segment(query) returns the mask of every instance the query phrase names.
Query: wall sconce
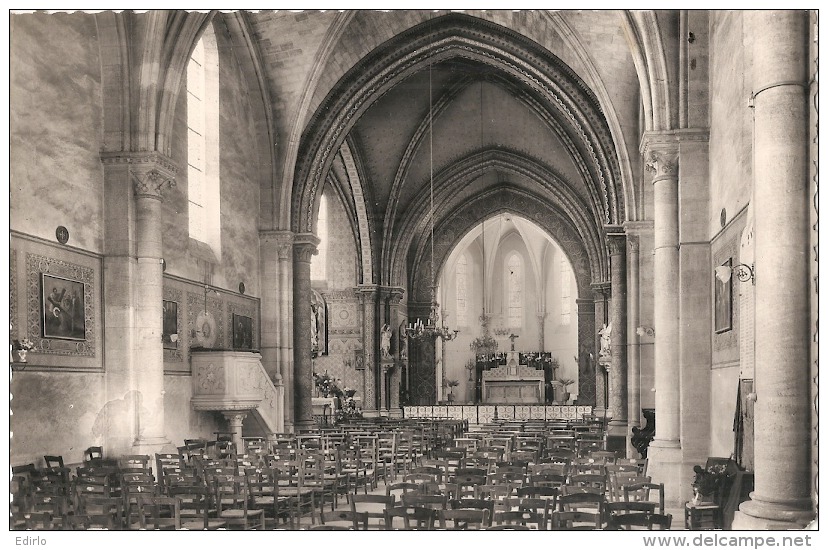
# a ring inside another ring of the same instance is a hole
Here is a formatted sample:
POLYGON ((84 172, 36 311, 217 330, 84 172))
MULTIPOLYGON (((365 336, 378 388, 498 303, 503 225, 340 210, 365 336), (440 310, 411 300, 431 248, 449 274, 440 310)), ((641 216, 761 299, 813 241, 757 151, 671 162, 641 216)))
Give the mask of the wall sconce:
POLYGON ((726 265, 722 265, 715 268, 715 275, 718 280, 726 284, 730 279, 734 272, 736 276, 741 282, 751 281, 752 284, 755 285, 755 280, 754 265, 738 264, 732 267, 726 265))
POLYGON ((636 328, 636 334, 641 337, 648 336, 654 338, 655 332, 653 327, 644 326, 640 326, 636 328))

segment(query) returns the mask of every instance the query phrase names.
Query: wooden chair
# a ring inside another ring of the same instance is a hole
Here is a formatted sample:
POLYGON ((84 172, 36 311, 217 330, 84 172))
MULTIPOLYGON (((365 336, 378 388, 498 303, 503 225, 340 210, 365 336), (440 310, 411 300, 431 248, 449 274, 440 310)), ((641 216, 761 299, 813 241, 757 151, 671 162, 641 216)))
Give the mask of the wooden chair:
POLYGON ((621 486, 625 502, 654 502, 657 506, 657 512, 660 514, 665 514, 665 491, 663 483, 638 482, 621 486), (657 496, 653 500, 653 492, 657 496))
POLYGON ((44 455, 44 460, 46 468, 61 468, 61 469, 65 467, 63 457, 56 455, 44 455))
POLYGON ((123 501, 124 524, 126 528, 131 529, 145 528, 140 522, 139 515, 139 500, 144 497, 151 497, 160 496, 159 488, 155 482, 153 476, 148 474, 130 474, 128 473, 121 476, 121 497, 123 501))
POLYGON ((84 464, 89 465, 95 463, 99 463, 103 458, 103 451, 101 446, 91 446, 84 451, 83 460, 84 464))
POLYGON ((431 508, 426 508, 402 506, 395 507, 385 510, 385 518, 386 530, 398 530, 394 526, 394 519, 401 518, 403 525, 402 530, 424 530, 429 531, 433 530, 438 516, 438 510, 431 508))
POLYGON ((369 513, 365 512, 356 512, 349 510, 340 510, 340 511, 320 513, 320 524, 317 526, 311 526, 310 530, 324 530, 331 527, 343 527, 347 530, 368 530, 369 513))
POLYGON ((123 524, 122 502, 121 498, 113 496, 103 496, 96 494, 80 493, 78 497, 76 509, 77 514, 86 516, 89 521, 89 529, 98 529, 117 530, 122 528, 123 524))
POLYGON ((488 499, 462 498, 464 499, 453 499, 448 502, 451 509, 469 509, 486 510, 488 513, 487 517, 488 519, 487 526, 491 526, 491 524, 495 509, 495 501, 488 499))
POLYGON ((150 455, 125 455, 118 460, 118 465, 121 473, 139 473, 152 474, 151 459, 150 455))
POLYGON ((418 507, 447 510, 448 503, 448 499, 446 495, 439 494, 423 494, 411 492, 408 492, 403 494, 401 499, 404 506, 413 507, 418 507))
POLYGON ((598 474, 575 474, 570 476, 568 482, 562 486, 562 492, 566 494, 577 492, 585 492, 594 493, 600 495, 606 495, 607 491, 606 482, 606 476, 598 474))
POLYGON ((229 528, 235 527, 247 530, 254 528, 265 529, 264 509, 249 509, 249 494, 245 476, 230 476, 217 476, 214 482, 214 501, 216 506, 218 518, 226 521, 229 528))
POLYGON ((574 530, 578 531, 583 530, 603 530, 603 520, 600 513, 580 511, 554 511, 551 515, 551 530, 574 530))
POLYGON ((395 495, 381 495, 367 494, 365 495, 355 494, 350 497, 351 511, 355 513, 367 513, 370 527, 385 527, 385 510, 395 507, 397 501, 395 495), (380 520, 372 523, 371 520, 380 520))
POLYGON ((227 521, 211 517, 216 511, 209 508, 212 500, 212 492, 205 486, 174 486, 170 487, 168 496, 179 499, 179 510, 181 521, 181 528, 191 530, 214 530, 227 528, 227 521))
POLYGON ((547 523, 545 513, 539 513, 528 510, 507 510, 505 511, 495 512, 493 524, 497 526, 504 525, 518 525, 525 526, 535 530, 547 530, 547 523))
POLYGON ((292 530, 295 525, 295 514, 293 508, 294 501, 288 496, 280 494, 279 485, 273 472, 264 468, 246 468, 245 473, 250 496, 250 508, 264 511, 264 519, 266 528, 269 521, 271 527, 277 528, 280 518, 284 524, 289 524, 292 530))
POLYGON ((440 529, 451 530, 479 530, 484 529, 490 525, 489 509, 458 508, 454 509, 438 510, 438 515, 440 523, 440 529))
POLYGON ((170 497, 141 495, 136 498, 137 504, 137 514, 139 521, 140 529, 159 530, 176 530, 181 529, 180 502, 178 498, 170 497))

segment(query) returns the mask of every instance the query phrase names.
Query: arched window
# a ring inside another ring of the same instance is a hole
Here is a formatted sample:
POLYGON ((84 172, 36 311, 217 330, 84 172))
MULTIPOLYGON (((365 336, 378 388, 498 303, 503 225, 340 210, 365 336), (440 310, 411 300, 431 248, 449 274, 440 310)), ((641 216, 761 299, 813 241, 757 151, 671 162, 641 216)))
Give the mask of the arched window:
POLYGON ((571 321, 571 271, 567 261, 563 256, 560 263, 561 285, 561 325, 569 325, 571 321))
POLYGON ((321 281, 327 279, 327 262, 326 258, 327 254, 328 234, 327 196, 323 193, 320 199, 320 203, 317 221, 316 231, 316 235, 320 240, 317 254, 311 257, 311 279, 321 281))
POLYGON ((208 244, 219 259, 221 254, 220 236, 219 113, 218 53, 215 36, 212 27, 208 27, 196 45, 188 62, 186 88, 187 93, 188 161, 187 179, 189 230, 190 237, 208 244))
POLYGON ((467 259, 465 254, 461 254, 457 262, 455 275, 456 283, 456 312, 458 325, 462 327, 468 326, 467 319, 467 259))
POLYGON ((509 328, 521 328, 523 324, 523 282, 522 263, 520 257, 516 254, 512 254, 507 263, 508 315, 508 324, 509 328))

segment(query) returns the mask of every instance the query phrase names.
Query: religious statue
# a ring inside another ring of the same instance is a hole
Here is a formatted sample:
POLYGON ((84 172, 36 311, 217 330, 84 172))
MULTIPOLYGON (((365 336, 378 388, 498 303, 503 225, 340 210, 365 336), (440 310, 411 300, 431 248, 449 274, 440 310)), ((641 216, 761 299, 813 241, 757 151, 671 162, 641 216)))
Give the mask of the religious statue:
POLYGON ((611 342, 612 322, 608 325, 603 325, 602 329, 598 331, 600 338, 600 345, 599 358, 607 358, 611 356, 611 342))
POLYGON ((508 338, 510 339, 511 343, 511 351, 515 351, 515 339, 519 337, 520 336, 513 333, 511 334, 510 334, 508 338))
POLYGON ((384 324, 381 330, 381 336, 380 345, 381 353, 383 358, 390 358, 391 356, 390 349, 392 332, 389 324, 384 324))

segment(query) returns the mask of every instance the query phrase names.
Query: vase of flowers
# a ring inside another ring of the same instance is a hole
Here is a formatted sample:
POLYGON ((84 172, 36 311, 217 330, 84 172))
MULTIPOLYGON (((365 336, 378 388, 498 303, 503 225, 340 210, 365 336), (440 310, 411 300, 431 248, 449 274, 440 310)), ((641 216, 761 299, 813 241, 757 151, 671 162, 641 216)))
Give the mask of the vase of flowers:
POLYGON ((452 380, 448 380, 446 384, 449 388, 449 393, 447 397, 449 402, 453 402, 454 400, 454 396, 453 392, 455 387, 459 386, 459 381, 455 379, 450 379, 452 380))
POLYGON ((27 354, 30 350, 34 348, 34 344, 29 338, 24 338, 19 341, 15 341, 16 345, 14 346, 17 353, 17 362, 23 363, 27 363, 27 354))
POLYGON ((710 504, 714 504, 725 483, 732 474, 728 470, 728 464, 724 463, 716 463, 709 465, 706 469, 699 465, 695 465, 693 469, 695 477, 692 483, 693 493, 692 504, 697 505, 710 504))

